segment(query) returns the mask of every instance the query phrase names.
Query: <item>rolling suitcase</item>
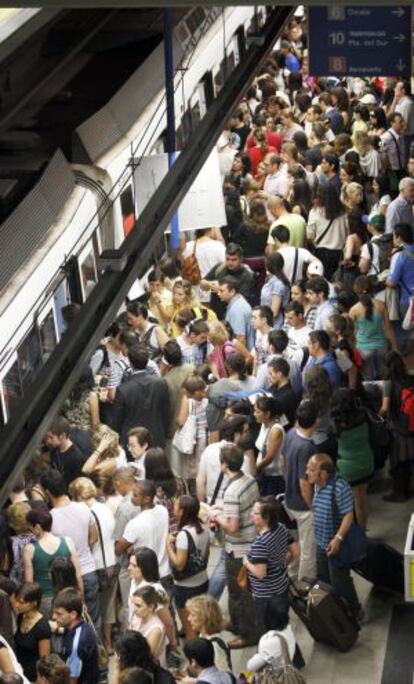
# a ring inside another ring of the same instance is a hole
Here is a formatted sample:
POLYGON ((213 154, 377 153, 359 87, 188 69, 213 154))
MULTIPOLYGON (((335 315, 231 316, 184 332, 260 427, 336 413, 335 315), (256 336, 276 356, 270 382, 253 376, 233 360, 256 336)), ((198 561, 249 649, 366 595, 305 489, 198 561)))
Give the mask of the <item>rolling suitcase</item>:
POLYGON ((314 640, 328 644, 342 652, 348 651, 354 644, 358 636, 359 626, 346 604, 343 600, 335 595, 331 586, 318 580, 307 580, 299 583, 290 582, 289 591, 289 600, 292 608, 299 618, 307 628, 314 640))
POLYGON ((368 539, 367 550, 367 555, 351 567, 355 572, 374 585, 374 587, 380 589, 404 595, 404 562, 403 555, 387 544, 368 539))

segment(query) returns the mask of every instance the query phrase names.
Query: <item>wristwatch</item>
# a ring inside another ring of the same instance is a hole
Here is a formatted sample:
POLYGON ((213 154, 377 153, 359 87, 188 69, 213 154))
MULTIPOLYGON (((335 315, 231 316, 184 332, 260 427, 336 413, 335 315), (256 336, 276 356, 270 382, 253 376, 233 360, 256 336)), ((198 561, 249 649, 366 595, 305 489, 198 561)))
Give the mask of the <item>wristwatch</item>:
POLYGON ((344 540, 343 536, 338 533, 336 535, 335 533, 335 538, 336 538, 342 542, 343 542, 343 538, 344 540))

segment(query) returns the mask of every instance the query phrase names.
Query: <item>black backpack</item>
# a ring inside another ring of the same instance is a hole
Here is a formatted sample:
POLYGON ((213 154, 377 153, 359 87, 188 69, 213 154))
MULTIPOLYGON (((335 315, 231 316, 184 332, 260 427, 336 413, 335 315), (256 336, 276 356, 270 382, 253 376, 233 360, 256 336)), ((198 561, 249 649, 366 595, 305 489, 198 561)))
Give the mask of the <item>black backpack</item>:
POLYGON ((140 340, 141 345, 145 347, 149 354, 149 358, 155 362, 159 362, 162 357, 162 351, 160 347, 156 347, 152 346, 150 342, 151 336, 154 330, 157 327, 155 323, 147 330, 140 340))
POLYGON ((367 246, 371 262, 372 267, 377 271, 376 275, 387 269, 389 267, 390 257, 390 253, 392 246, 392 235, 386 234, 375 238, 367 242, 367 246), (377 244, 379 251, 379 270, 377 270, 373 263, 373 259, 374 253, 373 244, 377 244))

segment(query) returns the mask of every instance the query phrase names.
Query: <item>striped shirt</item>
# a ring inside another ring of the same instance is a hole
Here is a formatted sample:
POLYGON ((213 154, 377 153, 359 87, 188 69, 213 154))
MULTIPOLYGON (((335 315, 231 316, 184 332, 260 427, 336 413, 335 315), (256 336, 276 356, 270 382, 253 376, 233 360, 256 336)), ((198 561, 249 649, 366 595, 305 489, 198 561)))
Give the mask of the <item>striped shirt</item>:
POLYGON ((329 479, 324 487, 315 486, 313 502, 315 533, 316 542, 319 547, 325 548, 335 535, 340 526, 342 518, 348 513, 353 511, 353 500, 352 489, 346 480, 339 477, 329 479), (334 482, 335 484, 335 515, 333 510, 332 499, 334 482))
POLYGON ((253 505, 260 498, 257 482, 253 477, 241 473, 231 479, 224 493, 223 502, 223 518, 239 518, 239 530, 235 533, 225 532, 225 550, 229 553, 233 553, 235 558, 242 558, 249 550, 251 543, 255 538, 256 534, 255 528, 251 519, 250 515, 253 505))
POLYGON ((286 558, 289 546, 292 542, 291 536, 287 529, 282 524, 278 524, 275 529, 266 531, 262 534, 258 535, 252 544, 248 556, 248 560, 253 564, 267 564, 267 571, 266 575, 263 579, 259 579, 249 572, 249 580, 253 595, 258 597, 265 598, 286 593, 288 586, 288 580, 286 572, 286 558))

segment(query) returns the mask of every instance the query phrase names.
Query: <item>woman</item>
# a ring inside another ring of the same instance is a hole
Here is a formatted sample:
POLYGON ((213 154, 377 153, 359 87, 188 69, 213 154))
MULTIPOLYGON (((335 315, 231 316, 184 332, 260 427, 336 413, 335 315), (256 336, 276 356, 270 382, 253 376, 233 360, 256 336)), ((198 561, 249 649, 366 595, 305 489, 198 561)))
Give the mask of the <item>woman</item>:
POLYGON ((58 557, 52 560, 49 567, 50 571, 50 576, 54 594, 55 597, 60 591, 69 587, 79 589, 79 579, 77 575, 76 568, 74 564, 70 558, 58 557))
POLYGON ((351 318, 338 314, 333 314, 328 320, 327 330, 330 335, 332 344, 339 367, 346 378, 348 388, 355 391, 359 395, 363 394, 361 371, 363 363, 361 355, 355 348, 355 333, 353 324, 351 318))
POLYGON ((132 600, 134 613, 129 625, 130 629, 141 633, 147 641, 154 659, 159 662, 161 666, 165 666, 166 662, 166 635, 164 626, 157 614, 158 605, 162 602, 160 595, 152 586, 144 586, 133 593, 132 600))
POLYGON ((352 136, 354 136, 356 132, 361 132, 368 133, 368 125, 370 117, 368 107, 362 104, 357 104, 353 112, 353 122, 351 128, 352 136))
POLYGON ((208 434, 206 409, 208 405, 207 392, 207 384, 199 377, 194 375, 187 378, 182 385, 182 396, 181 405, 176 420, 178 428, 182 428, 191 414, 195 415, 195 442, 192 454, 186 456, 181 458, 181 464, 172 465, 172 470, 182 478, 188 481, 190 488, 195 485, 195 478, 197 474, 199 462, 201 455, 207 445, 207 438, 208 434))
POLYGON ((140 667, 151 675, 153 684, 175 684, 175 681, 169 671, 160 666, 152 655, 151 650, 145 637, 140 633, 130 630, 128 630, 118 638, 115 646, 115 650, 117 657, 115 665, 115 671, 114 682, 122 681, 122 674, 127 668, 136 667, 140 667))
POLYGON ((331 281, 334 273, 338 266, 348 233, 348 219, 346 208, 341 201, 335 188, 330 183, 317 188, 314 208, 310 212, 306 233, 308 240, 312 241, 315 247, 315 255, 324 264, 324 273, 327 280, 331 281))
POLYGON ((373 203, 371 207, 371 213, 379 213, 386 215, 388 207, 391 202, 389 179, 386 174, 380 173, 373 179, 372 183, 373 203))
POLYGON ((229 648, 220 635, 224 628, 224 621, 222 612, 218 602, 211 596, 207 594, 194 597, 186 602, 186 608, 188 612, 188 620, 196 634, 203 638, 210 640, 213 644, 215 657, 215 664, 220 670, 231 671, 232 667, 229 648))
POLYGON ((333 394, 331 405, 331 416, 336 424, 338 443, 338 458, 336 464, 339 474, 347 480, 351 486, 353 491, 356 519, 362 528, 366 528, 368 513, 367 488, 374 472, 374 455, 370 444, 369 425, 366 413, 361 407, 359 400, 350 389, 340 388, 333 394))
POLYGON ((24 577, 27 582, 38 582, 42 592, 42 611, 46 617, 50 617, 51 605, 54 591, 50 575, 50 563, 57 558, 66 558, 72 561, 76 569, 79 586, 82 587, 81 572, 77 555, 72 539, 68 537, 59 537, 51 533, 53 518, 47 509, 43 507, 37 507, 27 513, 27 520, 36 539, 35 543, 26 545, 23 554, 23 565, 24 577))
POLYGON ((268 623, 272 621, 272 614, 287 618, 289 610, 287 565, 292 560, 298 557, 298 544, 294 542, 288 530, 278 521, 278 509, 274 497, 266 497, 261 499, 253 505, 251 517, 257 531, 258 535, 252 543, 249 552, 243 559, 243 564, 248 572, 250 587, 254 602, 257 637, 260 638, 268 629, 268 623))
POLYGON ((163 587, 160 582, 158 561, 155 553, 151 549, 144 547, 140 547, 129 554, 129 561, 128 570, 131 582, 128 604, 128 618, 130 623, 132 619, 134 610, 133 599, 134 592, 144 587, 149 586, 153 587, 158 594, 160 598, 156 613, 160 619, 164 626, 167 638, 171 646, 175 648, 177 645, 174 622, 169 607, 169 596, 163 587))
POLYGON ((333 434, 333 427, 330 415, 329 408, 333 390, 331 382, 327 370, 322 366, 316 364, 306 370, 305 375, 305 390, 306 398, 312 401, 318 410, 318 419, 315 431, 311 437, 319 453, 328 453, 335 461, 337 454, 337 441, 333 434))
POLYGON ((175 478, 163 449, 158 447, 148 449, 145 455, 145 478, 153 481, 156 487, 156 494, 155 503, 163 505, 167 508, 169 515, 170 525, 169 532, 175 532, 177 528, 177 522, 174 515, 174 499, 178 490, 182 494, 185 486, 182 480, 175 478))
POLYGON ((349 316, 354 323, 356 332, 356 346, 363 359, 363 367, 362 372, 365 380, 381 380, 383 376, 383 361, 387 348, 387 336, 393 348, 396 346, 393 334, 390 335, 390 324, 387 325, 385 304, 377 299, 373 299, 372 286, 370 279, 366 276, 359 276, 354 282, 354 290, 358 297, 358 302, 350 309, 349 316))
POLYGON ((166 542, 166 548, 172 569, 174 580, 174 598, 187 640, 195 638, 195 634, 191 625, 188 620, 188 613, 185 606, 187 600, 197 595, 206 593, 208 589, 207 565, 209 553, 210 534, 203 526, 199 517, 200 504, 197 498, 189 495, 183 495, 175 502, 175 513, 178 520, 179 531, 177 535, 168 535, 166 542))
POLYGON ((82 370, 81 375, 68 396, 63 405, 61 412, 71 425, 80 429, 87 430, 93 429, 100 425, 99 400, 98 393, 95 389, 96 385, 93 373, 89 365, 82 370))
POLYGON ((381 170, 381 162, 379 152, 374 148, 370 137, 367 132, 357 131, 353 136, 353 149, 359 154, 359 163, 364 175, 365 179, 371 179, 377 176, 381 170))
POLYGON ((253 356, 244 344, 235 336, 234 331, 231 325, 228 321, 224 320, 223 324, 226 329, 228 333, 229 339, 235 348, 236 352, 242 354, 245 360, 247 367, 251 368, 253 364, 253 356))
POLYGON ((224 378, 228 377, 226 362, 228 355, 237 351, 234 345, 229 339, 229 335, 223 323, 217 320, 209 322, 209 329, 208 340, 213 347, 212 351, 208 354, 207 361, 211 367, 212 371, 217 378, 224 378))
POLYGON ((267 244, 267 240, 270 227, 270 222, 267 215, 266 208, 263 202, 259 200, 253 200, 250 204, 250 211, 248 219, 240 225, 238 229, 233 234, 233 238, 236 243, 241 245, 243 251, 244 261, 248 260, 247 263, 255 270, 259 266, 254 264, 264 253, 267 244))
POLYGON ((90 509, 98 529, 98 541, 93 545, 92 550, 100 584, 100 596, 103 624, 104 643, 108 652, 112 654, 112 644, 111 637, 112 627, 116 622, 116 603, 119 569, 115 554, 115 543, 113 537, 115 526, 115 519, 109 507, 96 499, 97 493, 96 487, 91 480, 85 477, 79 477, 70 483, 69 492, 73 501, 84 502, 90 509))
POLYGON ((342 164, 339 173, 342 187, 341 194, 341 198, 343 202, 343 196, 346 191, 346 188, 349 183, 353 182, 362 184, 363 180, 363 176, 361 175, 360 170, 358 165, 351 161, 347 161, 342 164))
POLYGON ((25 676, 32 682, 36 681, 36 663, 39 658, 50 653, 50 646, 51 632, 48 621, 42 614, 39 609, 42 596, 42 592, 40 586, 37 582, 26 582, 21 587, 17 594, 17 630, 14 636, 16 657, 23 668, 25 676))
POLYGON ((413 414, 414 378, 408 371, 403 359, 395 350, 387 354, 385 358, 385 374, 384 401, 383 412, 389 412, 393 440, 391 445, 390 458, 392 484, 393 488, 391 492, 385 496, 384 500, 392 502, 403 502, 409 499, 411 495, 410 484, 411 469, 414 450, 414 427, 413 414))
POLYGON ((370 113, 370 128, 369 132, 371 136, 376 136, 381 137, 385 133, 388 128, 387 118, 384 111, 381 107, 375 107, 370 113))
POLYGON ((101 424, 92 432, 92 442, 95 448, 92 453, 83 465, 82 472, 86 475, 105 475, 112 476, 117 469, 127 465, 127 459, 124 449, 120 446, 118 433, 106 425, 101 424))
POLYGON ((255 444, 258 452, 256 471, 261 496, 276 495, 284 492, 285 488, 285 483, 283 475, 283 468, 281 456, 284 442, 285 431, 278 421, 278 415, 276 409, 276 402, 273 397, 262 396, 258 396, 255 403, 254 414, 255 420, 261 427, 258 437, 255 444))
POLYGON ((198 229, 196 232, 196 239, 186 243, 182 253, 182 260, 194 254, 197 261, 200 271, 201 278, 204 278, 217 264, 225 262, 225 247, 223 238, 220 229, 213 227, 198 229))
POLYGON ((35 538, 27 521, 27 514, 32 510, 28 501, 19 501, 14 503, 7 508, 7 515, 10 527, 14 533, 11 537, 13 556, 13 563, 8 576, 19 584, 23 581, 23 556, 24 548, 29 544, 34 542, 35 538))
POLYGON ((274 317, 273 325, 273 329, 281 329, 284 321, 284 307, 288 304, 290 297, 290 283, 283 271, 284 263, 283 256, 276 251, 266 257, 265 263, 268 274, 266 281, 261 290, 260 301, 261 306, 270 306, 274 317))
POLYGON ((362 220, 363 187, 360 184, 351 182, 346 187, 344 197, 347 208, 348 217, 349 233, 346 240, 343 252, 343 257, 340 267, 340 280, 347 291, 352 291, 353 282, 359 273, 359 268, 358 266, 362 247, 366 240, 367 233, 362 220))
POLYGON ((294 179, 292 186, 292 191, 290 200, 293 214, 294 213, 301 215, 305 220, 307 222, 310 211, 312 207, 312 191, 308 182, 303 179, 294 179))
POLYGON ((251 169, 252 175, 256 178, 259 163, 264 161, 267 154, 272 153, 276 153, 276 148, 269 145, 267 143, 266 133, 261 128, 257 128, 253 133, 254 139, 254 145, 248 148, 247 153, 248 153, 251 165, 251 169))
POLYGON ((301 279, 291 286, 291 298, 292 302, 298 301, 304 308, 304 321, 306 325, 313 329, 317 311, 317 307, 310 303, 306 296, 306 281, 303 279, 301 279))

